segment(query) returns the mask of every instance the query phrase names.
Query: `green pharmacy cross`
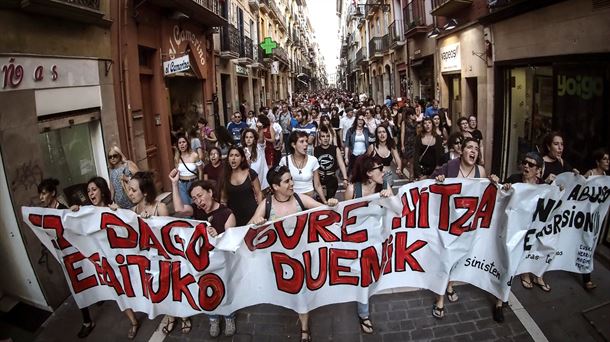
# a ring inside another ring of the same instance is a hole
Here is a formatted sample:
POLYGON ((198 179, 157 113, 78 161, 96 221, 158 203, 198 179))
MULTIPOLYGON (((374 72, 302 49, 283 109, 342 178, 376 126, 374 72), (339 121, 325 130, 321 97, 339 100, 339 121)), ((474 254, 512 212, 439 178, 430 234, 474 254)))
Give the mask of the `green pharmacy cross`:
POLYGON ((260 43, 260 47, 264 50, 267 55, 271 54, 274 49, 278 47, 277 43, 274 41, 273 41, 271 37, 265 37, 263 43, 260 43))

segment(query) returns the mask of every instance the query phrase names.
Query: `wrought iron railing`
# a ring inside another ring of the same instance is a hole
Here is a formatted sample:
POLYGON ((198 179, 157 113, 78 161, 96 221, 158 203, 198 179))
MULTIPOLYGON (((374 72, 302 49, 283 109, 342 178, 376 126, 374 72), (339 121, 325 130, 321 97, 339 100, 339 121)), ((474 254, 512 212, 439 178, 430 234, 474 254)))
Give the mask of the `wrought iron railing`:
POLYGON ((403 9, 403 13, 405 32, 415 27, 420 26, 427 26, 426 20, 425 5, 424 0, 413 0, 407 4, 407 6, 403 9))
POLYGON ((375 37, 370 40, 369 45, 369 56, 373 57, 375 55, 382 54, 388 51, 389 47, 389 34, 387 34, 381 37, 375 37))
POLYGON ((230 24, 226 24, 221 27, 221 52, 230 52, 234 53, 238 55, 240 54, 240 40, 239 33, 236 27, 230 24))
POLYGON ((243 37, 243 38, 240 42, 240 57, 253 59, 252 39, 251 41, 251 39, 247 37, 243 37))
POLYGON ((223 16, 221 12, 221 7, 219 3, 219 0, 192 0, 193 2, 202 7, 210 11, 219 16, 223 16))
POLYGON ((390 39, 391 44, 402 41, 404 41, 404 28, 403 21, 401 20, 395 20, 389 25, 388 29, 390 37, 389 39, 390 39))
POLYGON ((72 5, 94 10, 99 11, 100 7, 100 0, 58 0, 61 2, 66 3, 72 5))

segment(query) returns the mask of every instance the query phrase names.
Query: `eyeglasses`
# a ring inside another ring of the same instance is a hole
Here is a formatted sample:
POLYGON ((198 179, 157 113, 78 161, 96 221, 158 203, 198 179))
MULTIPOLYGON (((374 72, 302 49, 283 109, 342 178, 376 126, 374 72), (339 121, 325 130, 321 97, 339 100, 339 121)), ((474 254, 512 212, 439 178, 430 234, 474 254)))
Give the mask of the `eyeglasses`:
POLYGON ((527 165, 527 166, 532 167, 536 167, 539 166, 535 163, 529 162, 531 161, 523 160, 522 163, 523 166, 527 165))
POLYGON ((371 168, 370 171, 379 170, 379 171, 383 171, 383 167, 385 166, 381 165, 378 165, 378 166, 371 168))
POLYGON ((456 140, 454 143, 454 145, 456 144, 460 144, 463 142, 460 140, 456 140))
POLYGON ((118 154, 112 154, 107 157, 110 159, 118 158, 121 156, 118 154))

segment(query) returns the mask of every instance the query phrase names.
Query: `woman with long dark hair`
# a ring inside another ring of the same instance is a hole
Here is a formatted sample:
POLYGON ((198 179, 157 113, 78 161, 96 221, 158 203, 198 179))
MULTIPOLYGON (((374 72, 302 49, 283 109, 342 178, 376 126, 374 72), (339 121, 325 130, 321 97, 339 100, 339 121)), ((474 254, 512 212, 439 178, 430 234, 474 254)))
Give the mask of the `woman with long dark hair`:
MULTIPOLYGON (((291 170, 286 165, 279 165, 269 171, 266 177, 273 193, 267 197, 265 201, 260 202, 250 222, 257 225, 263 224, 264 222, 291 215, 306 210, 318 207, 324 205, 305 194, 299 194, 294 191, 294 183, 291 170)), ((299 314, 301 329, 301 342, 306 342, 311 341, 311 336, 309 330, 309 313, 299 314)), ((338 201, 333 198, 328 200, 327 204, 331 206, 337 205, 338 201)))
POLYGON ((376 128, 375 133, 376 138, 373 144, 369 145, 368 154, 375 157, 378 157, 384 167, 383 169, 384 175, 384 181, 390 186, 392 185, 393 175, 392 176, 393 170, 397 176, 403 175, 402 174, 401 160, 394 141, 391 137, 388 127, 384 125, 381 125, 376 128), (392 161, 396 165, 396 169, 391 167, 392 161))
POLYGON ((229 155, 225 162, 224 169, 224 173, 219 187, 220 189, 221 203, 225 204, 232 210, 236 217, 236 226, 243 226, 251 219, 258 205, 262 199, 261 185, 257 173, 250 168, 244 151, 241 147, 233 146, 229 148, 229 155))
MULTIPOLYGON (((380 157, 376 156, 364 155, 356 159, 353 172, 351 178, 351 182, 348 186, 343 197, 347 200, 364 197, 380 192, 381 197, 388 197, 392 195, 392 191, 389 184, 384 185, 384 164, 380 157)), ((372 334, 374 330, 373 324, 369 316, 369 304, 357 302, 357 311, 359 319, 361 331, 367 334, 372 334)))
POLYGON ((264 176, 267 172, 269 168, 268 168, 265 156, 264 137, 261 123, 258 121, 257 126, 259 130, 249 128, 244 130, 241 137, 242 147, 246 156, 246 159, 250 166, 250 168, 256 172, 262 189, 269 187, 264 176))
MULTIPOLYGON (((42 208, 61 209, 67 209, 69 208, 57 199, 58 193, 57 188, 59 184, 59 180, 52 178, 46 178, 41 181, 37 188, 42 208)), ((82 319, 83 323, 77 335, 78 338, 84 338, 88 336, 95 327, 95 323, 92 319, 88 307, 80 309, 82 319)))
POLYGON ((180 178, 179 189, 183 202, 190 204, 190 198, 188 195, 188 190, 191 184, 196 180, 203 179, 203 163, 200 159, 198 153, 192 150, 190 145, 185 135, 177 135, 176 151, 174 157, 174 167, 178 170, 180 178))
POLYGON ((203 180, 213 180, 219 183, 223 170, 223 164, 221 158, 221 149, 213 145, 208 152, 209 162, 204 166, 203 171, 203 180))
POLYGON ((364 119, 364 115, 359 111, 355 116, 352 126, 347 132, 344 147, 345 145, 345 162, 348 168, 348 174, 351 174, 354 162, 357 157, 366 153, 369 147, 370 135, 369 131, 366 127, 364 119))
POLYGON ((556 176, 564 172, 572 172, 579 174, 578 170, 573 168, 568 162, 563 159, 564 145, 564 141, 562 135, 558 132, 550 132, 543 140, 543 153, 544 167, 542 173, 542 178, 546 183, 551 183, 555 180, 556 176))
POLYGON ((403 156, 405 162, 404 164, 409 174, 405 173, 406 177, 410 179, 414 176, 414 163, 413 163, 415 152, 415 144, 417 133, 416 113, 414 108, 410 107, 406 107, 403 111, 403 117, 401 121, 401 140, 403 156))
POLYGON ((436 168, 440 164, 443 153, 442 138, 437 135, 434 129, 432 119, 428 118, 423 118, 422 125, 423 129, 416 139, 415 142, 414 168, 415 178, 426 177, 433 173, 436 168))
POLYGON ((232 136, 226 127, 222 126, 217 126, 215 130, 217 135, 216 147, 220 148, 221 154, 221 159, 224 160, 227 158, 229 148, 234 144, 234 140, 232 136))

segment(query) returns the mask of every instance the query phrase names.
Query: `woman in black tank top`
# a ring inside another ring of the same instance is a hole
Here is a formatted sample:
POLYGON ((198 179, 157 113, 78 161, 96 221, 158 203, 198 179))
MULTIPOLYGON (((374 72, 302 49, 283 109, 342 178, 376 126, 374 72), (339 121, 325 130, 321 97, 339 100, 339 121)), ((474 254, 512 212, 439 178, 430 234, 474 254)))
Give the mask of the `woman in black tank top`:
POLYGON ((367 153, 372 156, 377 156, 384 167, 383 170, 386 183, 391 186, 393 179, 398 178, 395 176, 402 176, 402 162, 394 141, 391 137, 387 127, 382 124, 376 128, 375 133, 376 138, 375 143, 370 145, 367 153), (396 166, 395 170, 391 166, 392 160, 396 166))
MULTIPOLYGON (((348 186, 345 192, 345 198, 346 200, 369 196, 376 193, 380 193, 381 197, 388 197, 393 195, 392 191, 389 185, 383 190, 384 178, 382 159, 377 156, 364 155, 356 159, 352 175, 351 182, 348 186)), ((357 309, 362 333, 371 334, 374 332, 373 324, 369 316, 369 304, 357 302, 357 309)))
MULTIPOLYGON (((293 189, 294 183, 290 171, 288 167, 279 165, 267 172, 267 180, 271 188, 272 192, 266 199, 259 204, 254 215, 249 223, 260 225, 268 221, 295 214, 301 211, 318 207, 324 205, 304 194, 297 195, 293 189)), ((299 318, 301 325, 301 342, 311 341, 311 337, 308 326, 309 313, 299 314, 299 318)), ((338 202, 336 199, 332 198, 327 201, 329 206, 336 206, 338 202)))

